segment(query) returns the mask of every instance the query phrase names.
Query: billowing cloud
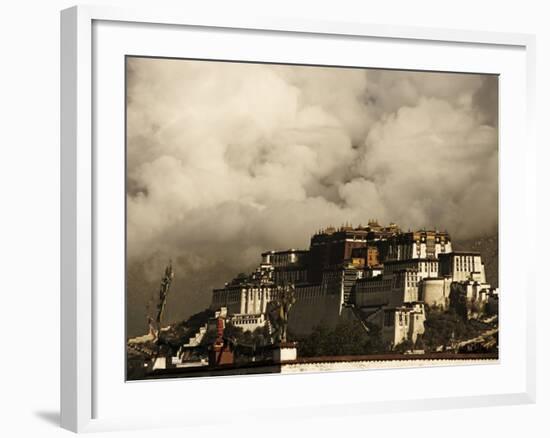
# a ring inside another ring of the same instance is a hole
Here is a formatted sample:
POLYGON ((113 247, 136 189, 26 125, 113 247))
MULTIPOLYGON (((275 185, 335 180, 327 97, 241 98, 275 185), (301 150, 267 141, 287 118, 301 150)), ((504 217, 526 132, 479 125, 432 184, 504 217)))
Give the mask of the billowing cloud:
POLYGON ((497 77, 477 75, 247 64, 196 61, 128 58, 127 146, 128 156, 128 328, 130 335, 143 330, 146 303, 155 290, 164 264, 171 258, 175 264, 176 278, 167 311, 167 319, 177 319, 202 309, 208 304, 212 287, 219 287, 237 273, 254 267, 262 250, 307 247, 311 233, 329 224, 364 223, 373 216, 384 222, 395 221, 405 228, 436 227, 449 229, 453 237, 468 238, 495 231, 498 223, 497 77))

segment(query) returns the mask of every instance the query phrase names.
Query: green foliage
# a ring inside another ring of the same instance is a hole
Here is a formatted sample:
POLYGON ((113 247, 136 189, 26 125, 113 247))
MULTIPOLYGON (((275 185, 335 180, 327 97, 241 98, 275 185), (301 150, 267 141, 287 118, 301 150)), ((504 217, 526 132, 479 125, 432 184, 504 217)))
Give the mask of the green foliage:
POLYGON ((381 327, 375 324, 369 323, 367 321, 367 327, 369 331, 369 339, 366 346, 367 348, 368 354, 374 354, 383 353, 389 350, 389 345, 383 341, 381 327))
POLYGON ((234 325, 230 323, 226 323, 224 330, 223 335, 226 339, 237 340, 242 339, 244 336, 244 330, 240 327, 234 325))
POLYGON ((271 341, 267 327, 259 327, 252 331, 245 331, 240 327, 235 326, 231 324, 227 324, 224 331, 224 338, 228 339, 237 345, 245 346, 254 349, 265 346, 271 343, 271 341))
POLYGON ((271 338, 267 326, 263 326, 265 327, 259 327, 255 330, 252 332, 254 344, 257 346, 266 346, 270 344, 271 344, 271 338))
POLYGON ((414 345, 412 341, 408 339, 406 339, 402 341, 402 342, 395 346, 394 350, 399 353, 404 353, 413 349, 414 345))
POLYGON ((431 310, 427 312, 425 324, 425 332, 423 336, 423 342, 427 350, 432 351, 436 350, 438 346, 448 347, 454 342, 461 339, 466 339, 476 335, 477 330, 462 317, 458 315, 455 311, 451 310, 445 312, 438 310, 431 310))
POLYGON ((486 306, 485 307, 485 312, 487 316, 491 316, 498 315, 499 307, 498 302, 499 304, 498 299, 490 299, 486 306))
POLYGON ((326 356, 358 355, 371 354, 381 352, 385 349, 382 342, 379 329, 373 325, 368 334, 358 321, 348 321, 338 324, 335 328, 330 329, 325 326, 317 326, 309 336, 298 340, 298 354, 303 357, 326 356))
POLYGON ((423 335, 418 335, 418 336, 414 345, 414 349, 417 350, 426 350, 426 345, 424 341, 423 335))

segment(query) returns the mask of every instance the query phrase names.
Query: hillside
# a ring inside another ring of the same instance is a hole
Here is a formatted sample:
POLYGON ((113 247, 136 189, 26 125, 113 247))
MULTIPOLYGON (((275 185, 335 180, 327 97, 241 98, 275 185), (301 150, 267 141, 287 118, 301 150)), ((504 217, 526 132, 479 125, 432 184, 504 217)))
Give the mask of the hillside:
POLYGON ((498 287, 498 270, 499 266, 498 263, 499 245, 498 234, 494 234, 494 235, 465 240, 453 240, 452 244, 454 250, 461 251, 473 251, 480 252, 485 266, 486 276, 488 282, 494 287, 498 287))

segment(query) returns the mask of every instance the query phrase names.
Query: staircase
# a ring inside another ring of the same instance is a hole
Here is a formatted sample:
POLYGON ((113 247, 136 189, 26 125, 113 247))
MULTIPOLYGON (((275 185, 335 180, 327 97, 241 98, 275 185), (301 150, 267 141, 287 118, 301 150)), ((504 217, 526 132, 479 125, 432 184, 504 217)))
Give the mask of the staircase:
MULTIPOLYGON (((366 321, 363 314, 356 308, 354 304, 347 305, 352 311, 355 316, 360 323, 363 328, 367 333, 370 331, 366 323, 366 321)), ((371 316, 377 313, 379 310, 375 311, 371 316)))
POLYGON ((207 332, 208 328, 208 324, 206 322, 204 325, 200 327, 196 334, 193 337, 189 338, 188 342, 183 345, 183 347, 197 347, 202 341, 207 332))
POLYGON ((266 318, 266 325, 269 337, 270 336, 273 334, 274 330, 270 320, 268 319, 270 318, 266 318))

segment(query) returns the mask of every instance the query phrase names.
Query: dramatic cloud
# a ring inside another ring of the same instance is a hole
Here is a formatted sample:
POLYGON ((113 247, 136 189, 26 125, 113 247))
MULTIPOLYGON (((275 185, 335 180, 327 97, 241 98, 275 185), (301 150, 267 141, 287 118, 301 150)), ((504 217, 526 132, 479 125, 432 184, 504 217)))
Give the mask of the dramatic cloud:
POLYGON ((382 222, 395 221, 404 228, 435 227, 448 229, 454 238, 468 238, 496 231, 498 219, 497 77, 479 75, 430 73, 130 58, 128 65, 128 272, 129 334, 140 332, 145 324, 145 307, 157 285, 164 264, 171 258, 175 264, 176 278, 167 311, 167 319, 177 319, 204 308, 209 303, 212 287, 219 287, 240 271, 248 271, 257 263, 260 251, 308 246, 310 234, 329 224, 362 223, 375 216, 382 222))

